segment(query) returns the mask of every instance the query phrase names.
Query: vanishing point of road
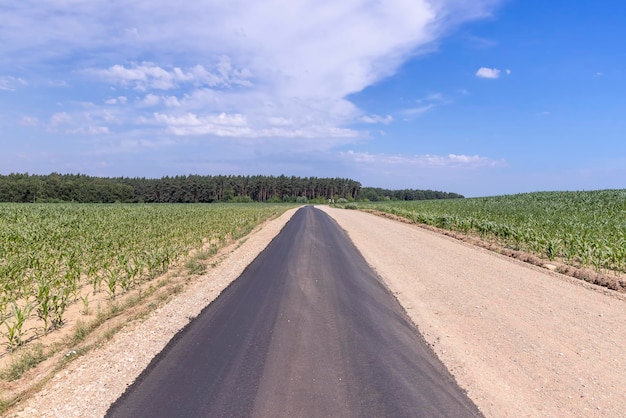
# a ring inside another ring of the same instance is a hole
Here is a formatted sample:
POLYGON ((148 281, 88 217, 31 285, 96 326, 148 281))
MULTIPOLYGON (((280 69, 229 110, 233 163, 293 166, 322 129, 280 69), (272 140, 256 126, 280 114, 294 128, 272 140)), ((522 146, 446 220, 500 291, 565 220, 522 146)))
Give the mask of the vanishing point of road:
POLYGON ((107 413, 109 417, 389 417, 472 417, 481 415, 420 335, 395 299, 368 265, 344 232, 328 215, 312 207, 304 207, 297 212, 280 233, 235 282, 174 338, 107 413))

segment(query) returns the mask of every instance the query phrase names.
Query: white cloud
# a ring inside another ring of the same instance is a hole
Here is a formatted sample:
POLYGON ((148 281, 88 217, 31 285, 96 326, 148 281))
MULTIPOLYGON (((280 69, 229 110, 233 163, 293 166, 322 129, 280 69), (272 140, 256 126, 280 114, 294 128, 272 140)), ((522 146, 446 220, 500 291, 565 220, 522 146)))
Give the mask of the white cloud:
POLYGON ((163 90, 170 90, 186 84, 194 86, 222 87, 234 85, 250 86, 251 82, 245 77, 250 77, 249 71, 245 69, 234 69, 228 57, 222 56, 215 65, 215 71, 211 72, 205 69, 201 64, 184 70, 178 67, 168 68, 163 68, 151 62, 136 63, 126 66, 117 64, 103 70, 90 70, 95 74, 112 83, 142 91, 150 89, 163 90))
MULTIPOLYGON (((487 16, 501 0, 388 0, 384 2, 364 0, 227 1, 201 0, 180 3, 174 7, 164 0, 111 1, 23 0, 2 7, 4 25, 0 25, 0 59, 8 60, 14 68, 25 68, 69 83, 56 100, 61 102, 40 125, 50 131, 97 137, 83 140, 82 149, 97 143, 106 149, 106 144, 121 141, 115 152, 133 152, 149 149, 151 144, 178 144, 177 153, 188 152, 184 145, 193 141, 195 150, 204 145, 217 165, 226 155, 237 155, 237 166, 262 167, 257 154, 277 153, 287 162, 295 152, 310 160, 313 155, 335 155, 336 147, 354 147, 369 140, 367 128, 378 129, 382 126, 363 127, 362 123, 387 124, 404 115, 357 107, 350 97, 396 73, 405 62, 435 49, 440 39, 463 22, 487 16), (87 100, 98 105, 86 109, 77 103, 87 100), (50 63, 63 63, 49 73, 50 63)), ((408 104, 404 116, 417 115, 449 102, 437 93, 408 104)), ((370 155, 383 161, 407 161, 408 172, 418 163, 426 164, 426 158, 370 155)), ((150 165, 155 172, 180 156, 167 152, 167 163, 150 165)), ((448 156, 443 159, 465 167, 473 163, 448 156)), ((110 166, 121 168, 122 162, 110 166)))
POLYGON ((409 166, 424 168, 474 168, 497 167, 506 166, 506 162, 502 160, 494 160, 487 157, 476 155, 450 154, 444 156, 427 154, 423 155, 404 155, 374 154, 366 152, 361 152, 349 151, 341 154, 343 158, 357 163, 374 164, 380 167, 409 166))
POLYGON ((67 81, 63 80, 50 80, 49 82, 48 80, 48 85, 52 87, 61 88, 65 88, 70 87, 70 86, 67 81))
POLYGON ((68 133, 75 134, 98 135, 104 135, 109 133, 109 128, 104 126, 86 126, 88 127, 83 127, 67 131, 68 133))
POLYGON ((251 131, 247 124, 246 118, 240 114, 231 114, 222 113, 218 115, 198 116, 192 113, 180 116, 172 116, 155 112, 154 117, 156 121, 168 127, 169 131, 177 135, 210 135, 231 137, 240 136, 249 136, 251 131))
POLYGON ((381 123, 384 124, 388 124, 392 122, 394 118, 390 115, 386 115, 385 117, 378 115, 365 115, 360 118, 360 121, 365 123, 372 124, 377 124, 381 123))
POLYGON ((181 106, 181 105, 177 97, 175 96, 163 96, 162 99, 165 106, 170 107, 177 107, 181 106))
POLYGON ((137 102, 140 106, 145 107, 154 107, 163 104, 164 106, 169 108, 174 107, 180 107, 181 104, 176 96, 161 96, 149 93, 142 98, 137 98, 137 102))
POLYGON ((405 109, 401 113, 409 118, 420 116, 425 113, 437 107, 450 104, 455 101, 442 93, 431 93, 424 97, 416 100, 415 102, 417 106, 405 109))
POLYGON ((118 96, 118 97, 105 100, 105 103, 110 105, 121 104, 126 104, 127 102, 127 97, 125 96, 118 96))
POLYGON ((14 91, 23 86, 27 86, 28 84, 24 79, 16 77, 10 76, 0 76, 0 90, 10 91, 14 91))
POLYGON ((20 121, 20 125, 24 126, 28 126, 32 127, 39 126, 40 122, 38 118, 36 117, 28 116, 24 116, 20 121))
POLYGON ((105 109, 101 112, 101 116, 102 120, 108 123, 115 123, 119 124, 121 121, 120 117, 115 113, 107 109, 105 109))
POLYGON ((481 67, 481 68, 477 70, 476 75, 477 77, 482 78, 491 79, 495 79, 499 78, 501 72, 498 68, 493 68, 481 67))
POLYGON ((407 116, 418 116, 423 114, 429 111, 435 107, 436 105, 431 103, 431 104, 424 105, 411 108, 410 108, 403 110, 403 114, 407 116))
POLYGON ((140 65, 134 63, 129 69, 121 65, 115 65, 105 70, 98 70, 96 73, 111 82, 125 86, 130 86, 142 91, 147 89, 148 87, 158 89, 170 89, 175 87, 177 83, 186 80, 184 75, 177 67, 173 72, 169 72, 151 63, 144 63, 140 65))
POLYGON ((432 94, 428 94, 425 98, 417 100, 419 101, 417 102, 445 102, 446 100, 443 94, 441 93, 430 93, 432 94))
POLYGON ((246 126, 247 124, 245 117, 240 114, 231 115, 224 113, 218 115, 214 115, 201 117, 191 113, 178 117, 174 117, 162 114, 156 113, 154 118, 158 121, 171 126, 180 126, 184 125, 189 126, 200 126, 208 123, 221 125, 240 126, 238 127, 246 126))
POLYGON ((193 113, 176 116, 159 113, 154 113, 154 120, 168 129, 168 131, 178 136, 199 135, 207 135, 221 137, 264 138, 314 138, 318 137, 343 138, 352 138, 357 137, 358 133, 352 130, 330 126, 301 127, 295 126, 289 126, 290 122, 286 120, 274 120, 276 126, 259 129, 251 129, 246 116, 239 114, 231 114, 221 113, 217 115, 211 115, 199 116, 193 113))
POLYGON ((290 126, 294 124, 295 123, 291 120, 286 118, 278 117, 272 117, 268 118, 268 123, 272 126, 290 126))
POLYGON ((141 101, 142 104, 146 106, 155 106, 157 105, 161 102, 161 98, 159 96, 152 94, 147 94, 141 101))
MULTIPOLYGON (((311 132, 319 125, 336 128, 372 117, 354 106, 345 98, 391 75, 407 60, 432 49, 438 39, 462 22, 487 16, 500 0, 390 0, 383 3, 362 0, 326 1, 303 0, 286 3, 282 0, 270 0, 259 3, 249 0, 222 2, 203 0, 182 3, 173 9, 164 0, 138 1, 123 4, 124 12, 119 14, 119 3, 106 0, 72 2, 70 14, 67 1, 55 0, 44 2, 24 0, 4 11, 5 24, 0 29, 0 56, 11 56, 13 62, 29 62, 81 56, 82 52, 99 51, 90 62, 90 73, 116 88, 131 89, 160 96, 163 109, 175 107, 184 112, 238 113, 247 115, 249 129, 263 133, 275 125, 267 122, 273 118, 292 120, 296 128, 311 132), (159 92, 177 90, 176 99, 166 99, 159 92), (46 25, 39 24, 45 17, 46 25)), ((124 104, 109 97, 107 104, 124 104)))
POLYGON ((460 164, 470 166, 495 166, 501 164, 501 162, 492 160, 488 158, 477 155, 464 155, 450 154, 445 157, 439 157, 431 158, 431 161, 440 164, 460 164))
POLYGON ((72 117, 66 112, 60 112, 52 115, 49 122, 49 126, 52 128, 56 128, 63 125, 68 125, 72 123, 73 121, 72 117))
POLYGON ((46 126, 49 132, 60 132, 68 134, 81 135, 102 135, 109 134, 111 130, 104 124, 121 124, 122 122, 118 115, 113 111, 108 108, 104 108, 90 107, 89 111, 71 113, 65 112, 59 112, 55 113, 50 117, 46 126))
POLYGON ((498 42, 492 39, 486 38, 481 37, 473 35, 465 35, 465 39, 468 41, 477 48, 483 49, 490 48, 494 47, 494 46, 498 45, 498 42))

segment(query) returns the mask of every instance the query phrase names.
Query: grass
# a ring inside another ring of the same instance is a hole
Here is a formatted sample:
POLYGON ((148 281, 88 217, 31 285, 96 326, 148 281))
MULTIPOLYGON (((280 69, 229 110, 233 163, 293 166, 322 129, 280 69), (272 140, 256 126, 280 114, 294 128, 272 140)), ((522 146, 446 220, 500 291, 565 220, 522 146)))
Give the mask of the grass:
POLYGON ((1 378, 6 381, 13 381, 21 378, 24 373, 48 358, 48 356, 45 352, 43 346, 40 342, 25 349, 17 356, 12 360, 8 368, 5 368, 0 374, 1 378))
POLYGON ((200 275, 205 273, 207 269, 205 265, 200 262, 198 258, 192 258, 185 263, 185 266, 190 274, 195 275, 200 275))

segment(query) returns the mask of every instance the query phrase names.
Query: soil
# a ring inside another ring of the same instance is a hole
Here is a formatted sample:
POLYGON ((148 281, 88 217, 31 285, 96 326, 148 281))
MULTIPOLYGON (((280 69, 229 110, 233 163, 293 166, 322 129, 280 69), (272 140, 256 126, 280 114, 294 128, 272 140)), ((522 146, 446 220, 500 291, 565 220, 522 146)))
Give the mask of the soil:
MULTIPOLYGON (((527 264, 476 246, 412 225, 361 212, 322 207, 345 230, 369 263, 400 302, 427 341, 481 411, 488 417, 527 416, 626 416, 626 331, 622 328, 626 318, 626 295, 539 267, 527 264)), ((180 294, 145 318, 130 321, 106 343, 68 363, 34 395, 15 406, 7 415, 19 417, 100 417, 167 342, 221 292, 275 237, 295 211, 290 211, 229 248, 215 267, 183 288, 180 294)))

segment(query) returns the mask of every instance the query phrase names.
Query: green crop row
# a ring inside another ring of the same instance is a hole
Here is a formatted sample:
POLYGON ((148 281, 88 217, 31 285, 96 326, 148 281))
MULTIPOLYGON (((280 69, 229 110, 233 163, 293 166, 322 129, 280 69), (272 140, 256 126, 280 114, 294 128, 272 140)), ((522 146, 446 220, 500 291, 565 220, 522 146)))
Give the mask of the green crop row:
POLYGON ((349 205, 355 208, 368 208, 389 213, 406 218, 417 223, 429 225, 444 229, 477 235, 484 239, 494 241, 514 249, 530 252, 550 260, 559 259, 569 264, 584 267, 593 267, 598 270, 626 271, 626 190, 604 190, 600 191, 560 192, 544 192, 481 198, 400 202, 357 203, 349 205))
POLYGON ((238 205, 231 204, 114 205, 80 204, 0 204, 0 319, 7 344, 11 349, 21 344, 24 322, 35 316, 39 319, 43 334, 63 324, 66 307, 79 299, 82 290, 88 285, 94 293, 107 292, 111 299, 162 273, 194 249, 199 249, 207 243, 222 244, 231 239, 243 236, 264 220, 278 215, 286 210, 287 206, 258 204, 238 205))

